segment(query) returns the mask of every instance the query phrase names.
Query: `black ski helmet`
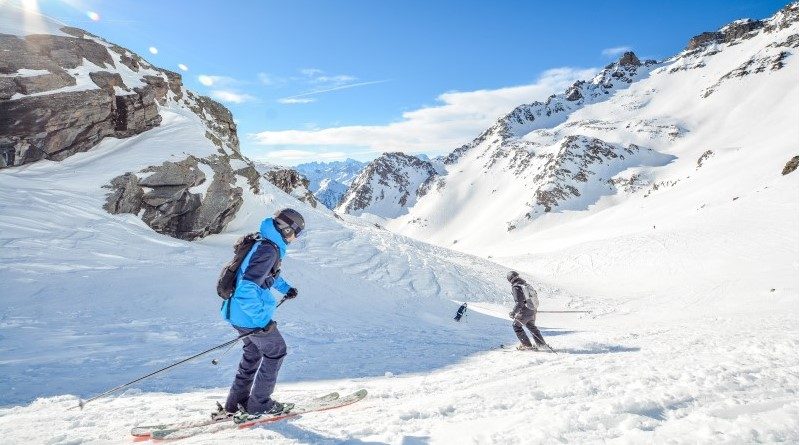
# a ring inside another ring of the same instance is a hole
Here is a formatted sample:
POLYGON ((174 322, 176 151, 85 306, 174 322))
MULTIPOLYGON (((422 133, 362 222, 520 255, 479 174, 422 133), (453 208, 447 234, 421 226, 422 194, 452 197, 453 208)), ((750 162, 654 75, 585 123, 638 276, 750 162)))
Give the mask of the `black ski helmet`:
POLYGON ((519 278, 519 276, 518 272, 511 270, 513 271, 508 272, 507 277, 506 277, 509 282, 512 282, 518 278, 519 278))
POLYGON ((289 237, 293 236, 296 237, 304 230, 305 224, 303 216, 295 210, 290 208, 285 208, 275 213, 274 218, 275 226, 285 240, 289 237))

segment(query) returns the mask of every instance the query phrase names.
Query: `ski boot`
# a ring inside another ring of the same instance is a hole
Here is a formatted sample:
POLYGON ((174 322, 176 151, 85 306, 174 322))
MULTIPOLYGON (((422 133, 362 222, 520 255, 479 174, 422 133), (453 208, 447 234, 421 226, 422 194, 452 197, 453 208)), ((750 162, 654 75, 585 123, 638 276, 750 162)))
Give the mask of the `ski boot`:
POLYGON ((240 403, 238 406, 240 411, 232 415, 234 422, 238 424, 247 422, 261 418, 261 417, 278 416, 289 413, 295 406, 293 403, 283 403, 275 401, 272 407, 266 411, 254 414, 249 414, 240 403))
POLYGON ((535 351, 536 349, 535 347, 531 345, 527 345, 520 343, 521 344, 517 345, 516 349, 520 351, 535 351))
POLYGON ((216 422, 217 421, 223 421, 228 419, 232 417, 235 413, 230 413, 226 411, 222 405, 218 402, 216 402, 217 407, 216 411, 211 413, 211 419, 216 422))

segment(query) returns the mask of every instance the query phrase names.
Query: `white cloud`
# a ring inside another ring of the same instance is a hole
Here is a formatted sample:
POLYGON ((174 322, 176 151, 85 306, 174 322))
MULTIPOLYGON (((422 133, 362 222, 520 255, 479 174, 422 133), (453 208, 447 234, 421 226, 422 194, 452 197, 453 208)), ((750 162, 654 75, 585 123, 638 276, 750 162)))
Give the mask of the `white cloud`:
POLYGON ((243 93, 239 93, 234 91, 224 90, 214 90, 209 93, 211 97, 222 102, 234 103, 238 104, 254 100, 254 97, 243 93))
POLYGON ((320 75, 324 73, 324 71, 319 69, 313 68, 306 68, 300 70, 300 73, 308 77, 314 77, 318 75, 320 75))
MULTIPOLYGON (((596 69, 559 68, 545 72, 535 83, 491 90, 482 90, 467 92, 450 92, 442 94, 437 98, 441 105, 422 108, 403 113, 401 121, 384 125, 359 125, 335 127, 313 130, 264 131, 250 136, 260 145, 282 146, 354 146, 369 147, 377 152, 385 151, 428 152, 451 150, 471 140, 502 116, 521 104, 545 99, 551 94, 562 91, 576 80, 590 78, 596 74, 596 69)), ((316 91, 293 96, 285 99, 292 99, 322 92, 316 91)))
POLYGON ((178 64, 179 69, 183 71, 188 71, 188 66, 184 64, 178 64))
POLYGON ((285 104, 301 104, 312 103, 316 101, 316 99, 312 98, 282 98, 277 100, 278 103, 285 104))
POLYGON ((149 52, 154 55, 158 54, 158 49, 155 47, 151 47, 153 46, 149 47, 149 52))
POLYGON ((629 46, 618 46, 620 47, 607 48, 602 50, 602 55, 606 57, 615 57, 620 55, 627 51, 631 51, 633 49, 629 46))
POLYGON ((211 86, 216 86, 218 87, 226 85, 231 85, 237 83, 235 79, 229 77, 223 76, 201 74, 198 76, 198 80, 202 85, 210 87, 211 86))
POLYGON ((311 79, 316 83, 323 83, 342 84, 355 81, 357 78, 353 76, 348 75, 344 75, 328 76, 321 75, 311 79))
POLYGON ((329 161, 338 160, 343 160, 349 157, 347 153, 339 151, 325 151, 295 150, 273 150, 261 156, 256 156, 255 159, 262 161, 278 164, 287 163, 299 163, 304 161, 325 160, 329 161))

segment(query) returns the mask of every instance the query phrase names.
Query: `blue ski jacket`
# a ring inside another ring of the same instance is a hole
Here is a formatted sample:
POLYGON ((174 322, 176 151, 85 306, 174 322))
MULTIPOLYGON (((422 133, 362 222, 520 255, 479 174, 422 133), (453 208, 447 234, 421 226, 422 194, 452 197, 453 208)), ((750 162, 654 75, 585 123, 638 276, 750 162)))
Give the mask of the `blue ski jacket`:
POLYGON ((272 218, 266 218, 262 223, 260 229, 261 236, 268 239, 278 247, 277 255, 275 247, 268 242, 260 241, 255 244, 242 262, 238 272, 236 286, 233 296, 222 303, 221 316, 226 319, 227 309, 226 305, 230 304, 230 317, 229 321, 232 325, 244 328, 258 328, 266 326, 272 319, 275 310, 277 306, 277 301, 269 289, 274 288, 285 294, 292 286, 279 276, 274 279, 271 275, 271 271, 276 262, 284 257, 286 252, 286 244, 278 231, 274 227, 272 218))

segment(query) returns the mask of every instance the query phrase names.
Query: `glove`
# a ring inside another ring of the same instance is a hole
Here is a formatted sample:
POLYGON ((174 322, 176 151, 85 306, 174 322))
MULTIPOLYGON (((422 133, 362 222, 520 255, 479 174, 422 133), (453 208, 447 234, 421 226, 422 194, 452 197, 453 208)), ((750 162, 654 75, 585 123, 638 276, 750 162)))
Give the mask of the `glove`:
POLYGON ((285 295, 286 300, 287 299, 291 299, 295 298, 298 294, 298 290, 295 288, 293 287, 289 289, 285 295))

